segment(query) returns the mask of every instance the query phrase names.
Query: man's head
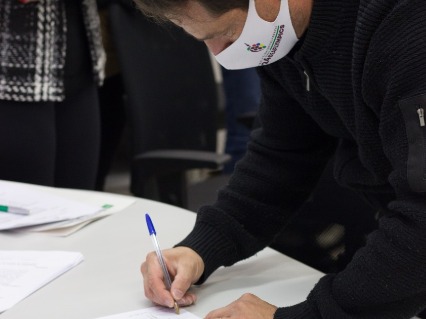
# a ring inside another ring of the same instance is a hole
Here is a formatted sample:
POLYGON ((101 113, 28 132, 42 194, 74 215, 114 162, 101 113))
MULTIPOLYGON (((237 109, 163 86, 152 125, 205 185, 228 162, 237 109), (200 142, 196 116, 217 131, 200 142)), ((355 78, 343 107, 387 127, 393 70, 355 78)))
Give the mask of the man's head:
POLYGON ((158 20, 170 21, 183 29, 189 34, 201 41, 204 41, 211 52, 215 55, 221 52, 238 38, 244 26, 249 0, 134 0, 142 12, 158 20))
POLYGON ((287 54, 297 40, 299 31, 303 32, 307 25, 307 19, 300 19, 300 17, 309 17, 311 0, 134 0, 143 13, 158 20, 170 21, 183 29, 197 39, 204 42, 220 64, 229 69, 238 69, 268 64, 273 62, 287 54))
POLYGON ((142 12, 143 12, 147 15, 159 20, 169 20, 169 16, 181 15, 190 2, 198 2, 202 6, 213 16, 219 16, 233 9, 240 9, 247 10, 248 6, 248 0, 174 0, 135 0, 135 2, 142 12))

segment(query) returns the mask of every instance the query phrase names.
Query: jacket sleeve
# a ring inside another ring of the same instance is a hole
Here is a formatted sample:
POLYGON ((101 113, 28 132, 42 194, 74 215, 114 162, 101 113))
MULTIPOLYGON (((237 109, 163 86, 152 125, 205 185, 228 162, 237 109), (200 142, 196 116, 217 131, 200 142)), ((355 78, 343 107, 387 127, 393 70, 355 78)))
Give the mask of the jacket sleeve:
POLYGON ((321 130, 295 101, 286 94, 287 88, 264 72, 261 73, 263 95, 259 113, 261 127, 253 132, 246 156, 238 163, 228 185, 219 191, 218 198, 215 204, 203 207, 199 210, 194 230, 178 245, 189 246, 200 254, 206 265, 205 272, 200 282, 204 281, 214 270, 221 266, 229 266, 240 260, 250 257, 269 244, 301 204, 306 200, 317 181, 326 163, 334 149, 335 141, 321 130))

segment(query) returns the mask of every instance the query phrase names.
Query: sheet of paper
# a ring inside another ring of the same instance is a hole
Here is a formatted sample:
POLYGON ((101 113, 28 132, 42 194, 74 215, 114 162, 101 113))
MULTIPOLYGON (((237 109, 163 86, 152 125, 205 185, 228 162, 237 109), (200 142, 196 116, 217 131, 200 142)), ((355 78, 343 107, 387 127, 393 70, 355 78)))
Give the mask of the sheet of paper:
POLYGON ((31 185, 27 185, 18 183, 12 183, 5 181, 0 181, 0 205, 15 206, 30 210, 30 215, 20 215, 9 213, 0 213, 0 230, 4 230, 49 223, 78 218, 85 216, 90 216, 100 211, 101 207, 72 200, 46 192, 39 190, 31 185))
POLYGON ((174 309, 172 309, 161 307, 152 307, 138 310, 109 316, 96 319, 178 319, 202 319, 183 309, 180 309, 180 313, 179 315, 174 312, 174 309))
POLYGON ((0 251, 0 313, 8 309, 49 282, 75 266, 83 260, 82 254, 78 252, 56 251, 0 251))
MULTIPOLYGON (((135 203, 135 199, 131 197, 127 196, 97 192, 91 192, 75 190, 66 190, 67 197, 71 196, 75 200, 102 208, 99 212, 93 215, 83 216, 79 218, 68 220, 27 228, 23 231, 42 232, 54 236, 66 237, 72 234, 87 225, 95 221, 116 213, 121 211, 135 203)), ((63 189, 51 189, 60 194, 63 189)))

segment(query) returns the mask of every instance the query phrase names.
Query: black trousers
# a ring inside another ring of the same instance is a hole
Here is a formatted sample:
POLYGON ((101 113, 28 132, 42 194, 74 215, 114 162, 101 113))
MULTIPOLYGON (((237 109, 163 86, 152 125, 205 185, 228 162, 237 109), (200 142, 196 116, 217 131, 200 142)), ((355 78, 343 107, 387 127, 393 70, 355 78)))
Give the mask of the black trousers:
POLYGON ((0 147, 1 151, 0 160, 0 179, 10 180, 43 185, 73 188, 93 189, 95 184, 99 153, 100 125, 97 86, 94 82, 93 77, 88 45, 83 23, 80 1, 66 0, 67 22, 67 53, 65 67, 65 98, 63 102, 30 102, 0 101, 0 147))

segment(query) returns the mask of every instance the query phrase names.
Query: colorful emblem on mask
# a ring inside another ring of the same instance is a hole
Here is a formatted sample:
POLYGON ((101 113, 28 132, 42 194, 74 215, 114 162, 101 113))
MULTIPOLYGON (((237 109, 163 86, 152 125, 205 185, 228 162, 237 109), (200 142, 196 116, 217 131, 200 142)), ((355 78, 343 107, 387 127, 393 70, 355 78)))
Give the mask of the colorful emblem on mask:
POLYGON ((265 49, 266 47, 267 46, 261 43, 258 43, 250 45, 246 43, 245 44, 247 47, 247 51, 254 52, 259 52, 265 49))

